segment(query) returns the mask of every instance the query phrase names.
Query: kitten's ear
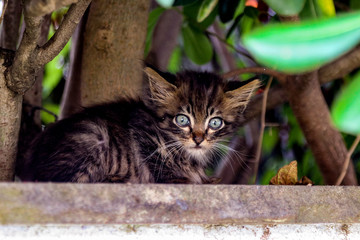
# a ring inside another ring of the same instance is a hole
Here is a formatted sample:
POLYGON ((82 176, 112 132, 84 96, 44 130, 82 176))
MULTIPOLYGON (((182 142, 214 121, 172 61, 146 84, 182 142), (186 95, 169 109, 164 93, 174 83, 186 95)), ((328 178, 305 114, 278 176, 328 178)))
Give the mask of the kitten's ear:
POLYGON ((176 86, 172 84, 166 80, 157 72, 153 69, 147 66, 144 70, 149 80, 149 87, 151 95, 153 99, 163 103, 166 103, 169 98, 173 97, 176 89, 176 86))
POLYGON ((258 80, 253 80, 245 85, 234 90, 225 92, 226 106, 228 108, 234 108, 243 107, 244 111, 253 93, 261 86, 261 82, 258 80))

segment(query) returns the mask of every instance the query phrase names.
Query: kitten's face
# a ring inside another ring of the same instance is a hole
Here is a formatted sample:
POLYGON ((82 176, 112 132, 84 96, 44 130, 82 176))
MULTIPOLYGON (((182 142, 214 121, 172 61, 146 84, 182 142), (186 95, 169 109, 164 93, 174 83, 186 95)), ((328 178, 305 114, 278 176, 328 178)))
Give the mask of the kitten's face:
POLYGON ((175 141, 181 144, 181 150, 205 165, 208 161, 208 155, 220 146, 216 143, 226 135, 236 131, 240 119, 251 94, 258 87, 259 81, 254 81, 240 88, 234 89, 227 91, 229 85, 217 75, 209 73, 187 72, 179 74, 168 82, 151 69, 150 75, 147 71, 150 81, 150 91, 152 100, 157 106, 157 114, 162 119, 159 123, 159 127, 167 130, 175 141))

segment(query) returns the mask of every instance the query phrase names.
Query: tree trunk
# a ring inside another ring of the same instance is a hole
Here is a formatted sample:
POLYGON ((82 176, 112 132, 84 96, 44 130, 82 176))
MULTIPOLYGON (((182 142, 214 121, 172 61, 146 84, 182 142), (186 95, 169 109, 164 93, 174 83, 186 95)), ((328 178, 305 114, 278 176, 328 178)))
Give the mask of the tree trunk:
POLYGON ((82 104, 86 106, 92 104, 116 99, 117 96, 126 95, 131 95, 140 91, 142 84, 142 62, 144 51, 149 4, 149 0, 96 0, 91 3, 84 39, 83 59, 82 66, 82 89, 81 94, 82 104))
MULTIPOLYGON (((333 126, 327 105, 321 91, 318 79, 318 72, 313 72, 308 74, 289 76, 283 84, 283 86, 288 97, 290 105, 296 117, 308 143, 308 144, 312 151, 322 173, 326 184, 335 184, 341 172, 346 157, 347 151, 342 136, 333 126)), ((357 185, 357 180, 352 162, 349 166, 347 173, 342 183, 344 185, 357 185)))
MULTIPOLYGON (((42 105, 42 91, 43 71, 41 71, 36 75, 36 80, 34 84, 25 94, 23 99, 20 130, 18 144, 18 148, 16 162, 16 175, 21 176, 26 173, 27 169, 25 169, 26 163, 26 155, 31 144, 33 139, 42 131, 41 122, 40 111, 39 109, 42 105)), ((41 46, 47 42, 50 25, 51 15, 46 15, 42 24, 40 37, 38 43, 41 46)))
POLYGON ((13 52, 3 50, 0 54, 0 123, 0 181, 13 181, 14 177, 15 164, 15 160, 17 149, 17 143, 20 124, 21 114, 22 96, 17 94, 13 92, 7 88, 5 80, 4 73, 8 66, 9 62, 11 62, 13 58, 13 52))

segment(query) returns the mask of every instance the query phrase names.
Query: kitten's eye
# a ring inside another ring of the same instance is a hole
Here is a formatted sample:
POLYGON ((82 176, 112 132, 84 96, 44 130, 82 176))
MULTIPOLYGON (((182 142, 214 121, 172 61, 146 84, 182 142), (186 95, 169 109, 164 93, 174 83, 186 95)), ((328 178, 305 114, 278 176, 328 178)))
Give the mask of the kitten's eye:
POLYGON ((220 128, 221 128, 221 127, 223 124, 223 120, 221 118, 217 117, 210 119, 209 123, 209 127, 214 130, 216 130, 220 128))
POLYGON ((182 127, 186 127, 186 126, 190 125, 190 121, 188 117, 184 115, 180 114, 176 116, 175 119, 176 122, 178 126, 182 127))

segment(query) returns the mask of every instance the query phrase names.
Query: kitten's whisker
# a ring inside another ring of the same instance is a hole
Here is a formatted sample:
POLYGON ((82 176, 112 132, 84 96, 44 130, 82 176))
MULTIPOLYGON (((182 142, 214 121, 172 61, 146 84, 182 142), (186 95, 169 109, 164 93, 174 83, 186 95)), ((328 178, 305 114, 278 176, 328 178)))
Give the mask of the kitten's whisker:
POLYGON ((232 163, 233 161, 237 161, 241 167, 244 167, 248 169, 246 170, 251 170, 251 169, 247 163, 244 159, 244 157, 247 157, 247 155, 232 148, 226 145, 224 145, 220 143, 217 144, 222 145, 222 147, 226 148, 228 157, 223 160, 225 164, 231 165, 232 168, 232 163))

